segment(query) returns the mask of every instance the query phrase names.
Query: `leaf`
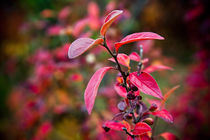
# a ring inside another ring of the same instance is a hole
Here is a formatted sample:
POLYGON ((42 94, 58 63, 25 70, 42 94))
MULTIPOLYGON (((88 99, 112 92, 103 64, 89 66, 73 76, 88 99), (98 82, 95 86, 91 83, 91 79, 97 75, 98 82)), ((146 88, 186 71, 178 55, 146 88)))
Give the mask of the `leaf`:
POLYGON ((151 140, 151 139, 147 133, 145 134, 144 134, 140 136, 140 140, 151 140))
POLYGON ((176 140, 177 138, 175 135, 169 132, 163 132, 165 133, 161 133, 160 136, 161 136, 166 140, 176 140))
POLYGON ((125 98, 127 97, 127 92, 125 88, 123 87, 118 83, 117 82, 114 86, 115 91, 121 96, 125 98))
POLYGON ((133 138, 129 136, 128 135, 127 140, 151 140, 151 139, 147 133, 139 136, 136 136, 133 138))
POLYGON ((158 98, 163 99, 163 97, 158 85, 153 77, 149 74, 145 72, 143 72, 139 75, 138 76, 137 72, 132 72, 134 73, 130 73, 129 76, 130 82, 135 85, 135 86, 139 88, 139 90, 146 94, 151 95, 158 98))
MULTIPOLYGON (((127 67, 129 67, 130 63, 130 59, 129 56, 125 55, 127 54, 120 53, 117 55, 117 59, 119 63, 127 67)), ((109 60, 115 63, 115 62, 114 58, 110 58, 107 60, 109 60)))
POLYGON ((144 72, 150 73, 155 71, 158 70, 173 70, 173 68, 167 66, 161 65, 152 65, 144 69, 144 72))
POLYGON ((129 56, 131 61, 132 60, 138 62, 140 61, 140 57, 139 54, 135 53, 137 52, 132 52, 129 56))
POLYGON ((113 11, 107 15, 107 17, 105 19, 104 23, 101 28, 101 31, 100 32, 103 37, 106 33, 111 24, 113 23, 116 18, 120 16, 123 12, 122 10, 115 10, 113 11))
POLYGON ((93 76, 91 78, 85 90, 84 96, 85 102, 86 107, 89 114, 91 114, 92 109, 94 105, 95 99, 97 94, 98 88, 102 79, 107 71, 113 68, 111 67, 104 67, 102 68, 101 68, 95 72, 93 76))
POLYGON ((179 85, 178 85, 174 87, 167 92, 164 96, 162 101, 161 102, 160 106, 161 108, 164 107, 165 103, 172 93, 175 93, 173 92, 181 86, 179 85))
POLYGON ((135 52, 132 52, 129 56, 130 60, 137 61, 135 62, 140 62, 140 59, 143 64, 148 62, 150 60, 147 58, 141 60, 139 55, 135 52))
POLYGON ((103 126, 103 127, 107 127, 111 129, 119 131, 123 131, 123 128, 130 129, 128 128, 127 128, 127 124, 119 123, 121 122, 110 121, 106 121, 103 126))
POLYGON ((129 123, 127 121, 123 120, 122 122, 125 126, 125 127, 129 133, 131 131, 131 127, 129 123))
POLYGON ((166 121, 166 122, 173 123, 173 118, 171 114, 165 109, 161 109, 163 110, 159 110, 154 112, 151 112, 149 113, 155 116, 159 117, 166 121))
POLYGON ((86 50, 95 45, 98 45, 104 41, 102 38, 97 38, 99 39, 94 40, 90 38, 80 38, 76 40, 70 45, 68 52, 68 57, 71 59, 76 57, 84 53, 86 50))
POLYGON ((151 127, 147 124, 143 122, 140 122, 136 124, 134 128, 133 133, 135 135, 141 135, 146 133, 150 131, 151 131, 151 127))
POLYGON ((141 61, 143 64, 144 64, 148 62, 149 60, 150 59, 146 58, 141 61))
POLYGON ((165 39, 161 36, 155 33, 149 32, 141 32, 137 33, 134 33, 129 35, 124 38, 119 42, 115 43, 116 52, 118 52, 119 48, 123 45, 129 43, 137 41, 145 40, 149 40, 156 39, 161 40, 165 39))
POLYGON ((128 135, 127 140, 141 140, 140 136, 136 136, 133 138, 129 136, 128 135))

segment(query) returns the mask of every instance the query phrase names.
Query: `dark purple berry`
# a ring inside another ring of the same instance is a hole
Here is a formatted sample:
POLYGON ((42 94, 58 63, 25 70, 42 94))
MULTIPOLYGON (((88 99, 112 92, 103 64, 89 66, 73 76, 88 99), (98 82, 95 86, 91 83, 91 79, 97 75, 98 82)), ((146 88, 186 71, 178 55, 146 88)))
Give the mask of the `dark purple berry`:
POLYGON ((130 91, 127 95, 127 98, 130 100, 134 100, 136 97, 134 93, 130 91))
POLYGON ((135 85, 131 84, 130 87, 132 91, 138 91, 138 89, 135 85))
POLYGON ((142 96, 137 96, 137 98, 138 100, 142 100, 142 96))

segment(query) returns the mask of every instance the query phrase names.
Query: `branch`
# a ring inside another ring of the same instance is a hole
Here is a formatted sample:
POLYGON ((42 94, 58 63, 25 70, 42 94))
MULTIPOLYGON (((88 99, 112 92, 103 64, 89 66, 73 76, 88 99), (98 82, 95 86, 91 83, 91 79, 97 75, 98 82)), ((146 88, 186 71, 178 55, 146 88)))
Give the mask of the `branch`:
POLYGON ((124 127, 123 129, 126 133, 128 135, 134 139, 135 135, 132 134, 128 132, 126 128, 124 127))
POLYGON ((129 92, 129 90, 127 86, 127 82, 125 81, 127 81, 128 73, 126 73, 123 71, 122 70, 122 69, 117 59, 117 55, 119 54, 116 54, 112 53, 108 46, 107 45, 105 37, 104 36, 104 41, 103 46, 107 49, 110 54, 114 59, 117 65, 117 68, 121 74, 123 78, 124 84, 123 82, 123 87, 125 87, 127 92, 129 92))

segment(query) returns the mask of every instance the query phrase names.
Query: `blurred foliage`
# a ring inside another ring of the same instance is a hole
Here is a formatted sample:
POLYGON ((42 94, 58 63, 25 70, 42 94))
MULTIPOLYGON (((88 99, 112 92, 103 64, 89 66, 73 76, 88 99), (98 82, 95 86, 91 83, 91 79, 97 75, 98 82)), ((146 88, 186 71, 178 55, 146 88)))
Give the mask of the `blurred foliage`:
MULTIPOLYGON (((117 110, 114 107, 119 99, 110 88, 114 80, 112 72, 106 76, 101 84, 101 90, 94 109, 95 114, 88 116, 84 108, 83 94, 86 84, 96 69, 108 63, 106 60, 110 56, 101 49, 94 48, 77 60, 68 60, 66 49, 73 40, 80 36, 90 36, 94 39, 99 33, 99 28, 92 25, 87 25, 77 35, 73 34, 76 24, 84 19, 89 17, 88 7, 92 1, 85 0, 8 0, 1 3, 0 13, 2 21, 0 27, 1 31, 0 66, 0 118, 1 125, 0 130, 0 134, 3 139, 64 139, 62 140, 73 139, 77 140, 84 139, 100 139, 102 136, 110 139, 115 138, 122 138, 121 134, 115 133, 109 135, 105 134, 101 128, 104 119, 111 119, 112 113, 117 110), (64 16, 59 18, 60 11, 64 11, 64 16), (44 135, 42 129, 45 128, 44 135), (67 8, 66 14, 64 8, 67 8), (43 115, 39 113, 43 111, 43 115), (46 135, 46 137, 40 137, 46 135)), ((173 67, 175 71, 152 73, 159 84, 163 93, 165 93, 174 85, 180 84, 181 88, 169 99, 168 106, 174 110, 176 118, 182 118, 186 123, 185 127, 181 127, 182 120, 174 126, 170 126, 160 120, 158 124, 161 128, 155 133, 159 134, 165 130, 171 131, 181 138, 186 138, 188 133, 190 140, 198 138, 199 135, 208 137, 209 120, 203 125, 195 124, 200 119, 190 118, 190 113, 196 116, 192 110, 196 110, 203 105, 197 105, 197 102, 203 101, 207 98, 202 110, 203 120, 208 119, 209 114, 204 113, 208 111, 208 98, 209 90, 208 86, 209 82, 209 58, 207 49, 209 45, 209 21, 207 9, 209 5, 208 0, 197 0, 189 1, 177 0, 173 1, 161 0, 94 0, 99 10, 99 14, 97 20, 102 21, 101 17, 107 14, 109 10, 118 9, 123 9, 126 15, 109 29, 108 36, 110 40, 110 46, 115 41, 130 33, 142 31, 146 31, 157 32, 167 39, 164 41, 156 42, 145 54, 144 58, 148 57, 151 63, 161 63, 173 67), (203 98, 191 98, 194 108, 185 103, 186 109, 184 110, 172 105, 179 103, 182 104, 182 100, 178 100, 181 95, 185 94, 193 97, 190 93, 194 93, 203 98), (201 83, 204 83, 201 88, 191 84, 197 80, 201 83), (197 133, 190 133, 193 127, 199 126, 202 132, 196 129, 197 133), (195 77, 193 71, 194 67, 201 69, 195 77), (192 77, 187 83, 186 81, 187 77, 192 77), (186 124, 191 124, 189 129, 186 124), (200 96, 203 92, 205 96, 200 96), (194 87, 193 91, 189 90, 194 87)), ((127 48, 121 48, 123 52, 137 51, 136 44, 129 44, 127 48)))

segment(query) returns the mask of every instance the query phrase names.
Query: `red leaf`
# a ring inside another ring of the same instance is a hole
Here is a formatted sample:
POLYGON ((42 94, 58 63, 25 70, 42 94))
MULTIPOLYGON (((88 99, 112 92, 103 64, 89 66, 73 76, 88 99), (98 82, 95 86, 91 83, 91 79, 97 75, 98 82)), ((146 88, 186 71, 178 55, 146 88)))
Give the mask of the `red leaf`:
POLYGON ((126 121, 121 122, 125 125, 125 127, 129 133, 131 131, 131 127, 129 123, 126 121))
POLYGON ((101 68, 95 72, 93 76, 91 78, 89 82, 85 91, 84 97, 85 101, 85 104, 89 114, 91 114, 92 109, 94 105, 95 99, 97 94, 98 88, 102 79, 107 71, 113 68, 111 67, 105 67, 101 68))
POLYGON ((127 92, 125 88, 123 87, 118 83, 117 82, 114 86, 115 91, 121 96, 125 98, 127 97, 127 92))
POLYGON ((150 113, 153 115, 159 117, 166 121, 166 122, 173 123, 173 118, 171 114, 165 109, 161 110, 160 110, 153 112, 150 113))
POLYGON ((147 124, 143 122, 140 122, 136 124, 134 128, 133 133, 135 135, 141 135, 146 133, 150 131, 151 131, 151 127, 147 124))
POLYGON ((126 127, 128 126, 122 123, 113 121, 108 121, 106 122, 105 122, 103 126, 107 127, 114 130, 123 131, 123 127, 124 128, 128 129, 126 130, 130 129, 126 127))
POLYGON ((106 16, 103 26, 102 24, 101 31, 100 32, 103 37, 106 33, 106 32, 110 26, 118 16, 122 14, 124 12, 121 10, 115 10, 113 11, 107 15, 107 18, 106 16))
MULTIPOLYGON (((129 55, 128 57, 126 54, 120 53, 117 55, 117 59, 119 63, 125 66, 129 67, 130 61, 129 55)), ((109 60, 115 63, 115 62, 114 58, 110 58, 107 60, 109 60)))
POLYGON ((177 138, 175 135, 169 132, 166 132, 159 135, 161 136, 166 140, 176 140, 177 138))
POLYGON ((134 33, 129 35, 124 38, 119 42, 116 43, 115 46, 117 53, 119 49, 122 45, 129 43, 137 41, 145 40, 149 40, 156 39, 161 40, 165 39, 161 36, 155 33, 149 32, 140 32, 138 33, 134 33))
POLYGON ((144 134, 140 136, 140 140, 151 140, 147 133, 145 134, 144 134))
POLYGON ((144 68, 144 72, 150 73, 155 71, 158 70, 174 70, 172 68, 167 66, 161 65, 152 65, 150 66, 145 69, 144 68))
POLYGON ((158 86, 158 85, 153 77, 147 73, 143 72, 139 75, 138 76, 137 72, 134 72, 129 74, 129 78, 132 84, 134 84, 137 88, 138 86, 139 90, 146 94, 151 95, 155 97, 163 99, 162 93, 161 92, 158 86))
POLYGON ((128 136, 127 139, 128 140, 141 140, 140 136, 137 136, 133 139, 132 137, 128 136))
POLYGON ((143 64, 148 62, 149 60, 150 59, 146 58, 142 60, 141 60, 139 55, 135 52, 132 52, 129 56, 130 60, 137 61, 135 62, 140 62, 140 59, 143 64))
POLYGON ((131 60, 139 62, 140 61, 140 57, 136 52, 132 52, 129 56, 131 60))
POLYGON ((70 45, 68 52, 68 57, 71 59, 76 57, 80 55, 86 51, 86 50, 95 45, 97 45, 103 42, 103 39, 101 38, 97 38, 99 39, 94 40, 90 38, 80 38, 76 40, 70 45))

